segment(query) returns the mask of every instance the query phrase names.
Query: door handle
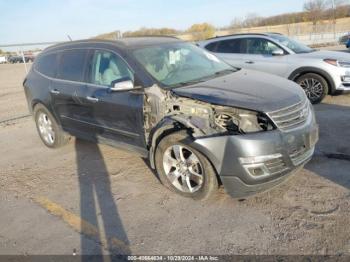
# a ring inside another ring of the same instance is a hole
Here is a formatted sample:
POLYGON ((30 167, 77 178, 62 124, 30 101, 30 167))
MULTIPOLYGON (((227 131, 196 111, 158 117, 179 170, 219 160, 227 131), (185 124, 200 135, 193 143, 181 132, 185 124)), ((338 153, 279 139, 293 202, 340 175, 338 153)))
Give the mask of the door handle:
POLYGON ((247 64, 254 64, 254 61, 249 60, 244 62, 247 64))
POLYGON ((94 102, 95 103, 99 101, 99 99, 95 97, 87 96, 86 99, 91 102, 94 102))
POLYGON ((58 89, 54 89, 50 91, 51 93, 56 95, 61 93, 59 92, 61 91, 56 90, 58 89))

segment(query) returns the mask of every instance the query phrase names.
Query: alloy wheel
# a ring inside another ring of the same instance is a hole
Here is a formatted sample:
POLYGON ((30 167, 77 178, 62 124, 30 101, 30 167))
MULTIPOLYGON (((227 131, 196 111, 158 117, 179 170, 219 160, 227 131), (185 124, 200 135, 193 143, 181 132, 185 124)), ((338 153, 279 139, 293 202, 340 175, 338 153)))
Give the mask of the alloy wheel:
POLYGON ((163 166, 167 177, 174 187, 182 192, 189 193, 193 193, 199 190, 203 186, 204 178, 204 171, 202 165, 199 160, 195 153, 189 148, 182 145, 171 145, 165 152, 163 156, 163 166))
POLYGON ((55 133, 53 127, 52 122, 46 113, 40 112, 37 120, 38 124, 39 131, 41 136, 47 144, 51 145, 54 144, 55 140, 55 133))
POLYGON ((304 90, 308 98, 312 101, 316 100, 322 97, 323 95, 324 89, 321 82, 319 80, 312 78, 307 78, 303 80, 298 84, 304 89, 304 90))

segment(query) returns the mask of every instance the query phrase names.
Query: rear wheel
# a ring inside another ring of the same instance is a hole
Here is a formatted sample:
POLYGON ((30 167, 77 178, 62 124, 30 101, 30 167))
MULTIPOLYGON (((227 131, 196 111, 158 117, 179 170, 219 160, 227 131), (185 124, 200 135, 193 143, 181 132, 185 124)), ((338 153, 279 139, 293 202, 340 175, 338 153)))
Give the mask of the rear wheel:
POLYGON ((320 103, 323 99, 328 93, 328 84, 326 80, 321 76, 317 74, 312 73, 308 73, 304 75, 303 75, 296 80, 296 81, 304 90, 311 103, 314 104, 320 103))
POLYGON ((37 130, 42 141, 47 147, 53 148, 57 148, 62 146, 68 143, 70 137, 64 132, 58 124, 56 120, 50 112, 43 105, 39 104, 34 107, 34 116, 37 130))
POLYGON ((161 140, 157 147, 155 157, 156 169, 162 184, 171 190, 183 196, 195 199, 207 199, 214 196, 218 188, 218 183, 215 172, 211 164, 203 154, 193 148, 182 142, 189 137, 185 132, 178 132, 167 136, 161 140))

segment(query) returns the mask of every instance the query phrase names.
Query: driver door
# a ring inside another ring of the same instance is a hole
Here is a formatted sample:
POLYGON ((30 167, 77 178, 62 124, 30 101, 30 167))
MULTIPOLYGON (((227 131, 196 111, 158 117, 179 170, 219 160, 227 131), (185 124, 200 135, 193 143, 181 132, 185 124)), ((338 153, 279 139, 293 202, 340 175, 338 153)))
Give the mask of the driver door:
POLYGON ((131 145, 136 147, 145 148, 145 143, 143 121, 143 92, 129 91, 111 91, 110 87, 119 80, 126 79, 134 80, 134 74, 132 70, 121 56, 114 52, 102 50, 92 50, 89 56, 88 70, 86 82, 88 82, 84 91, 80 95, 80 99, 84 106, 84 110, 82 116, 87 124, 86 126, 89 130, 89 134, 100 140, 100 138, 109 140, 112 144, 116 143, 121 144, 131 145))
POLYGON ((260 71, 277 75, 284 77, 288 71, 288 55, 284 55, 274 56, 272 52, 282 48, 267 39, 258 37, 253 37, 251 38, 245 38, 245 47, 242 51, 243 67, 249 69, 260 71))

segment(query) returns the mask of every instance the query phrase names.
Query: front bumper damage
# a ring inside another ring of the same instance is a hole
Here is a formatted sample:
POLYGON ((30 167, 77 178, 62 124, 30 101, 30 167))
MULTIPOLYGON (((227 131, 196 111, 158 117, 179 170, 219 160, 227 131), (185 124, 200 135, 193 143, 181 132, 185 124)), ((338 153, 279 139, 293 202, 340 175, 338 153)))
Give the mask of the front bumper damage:
POLYGON ((316 142, 318 141, 318 127, 313 116, 311 116, 306 123, 299 127, 288 131, 273 130, 273 131, 242 135, 217 136, 197 138, 190 145, 206 155, 214 166, 219 176, 227 193, 233 197, 238 198, 248 196, 269 189, 285 180, 285 179, 299 170, 310 160, 313 154, 316 142))

